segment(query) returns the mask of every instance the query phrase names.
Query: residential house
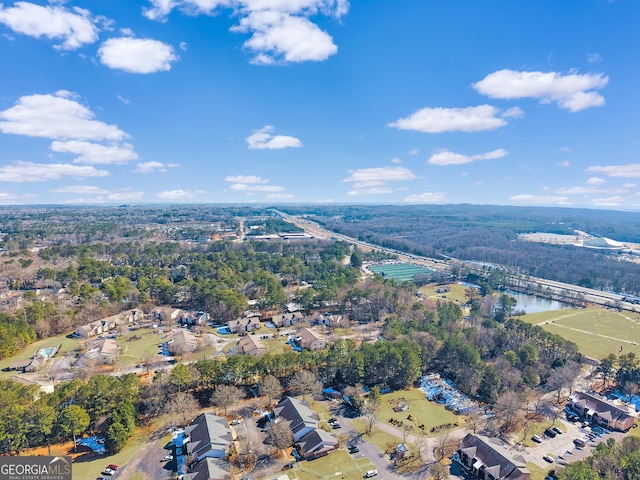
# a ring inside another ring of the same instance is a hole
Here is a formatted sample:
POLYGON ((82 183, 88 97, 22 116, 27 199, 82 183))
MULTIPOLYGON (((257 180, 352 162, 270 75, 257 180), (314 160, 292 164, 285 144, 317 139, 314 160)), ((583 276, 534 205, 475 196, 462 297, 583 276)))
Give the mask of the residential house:
POLYGON ((207 457, 221 459, 227 457, 232 440, 233 440, 231 431, 227 426, 227 420, 212 413, 203 413, 196 417, 185 429, 185 434, 189 435, 189 440, 185 443, 186 453, 195 457, 198 462, 207 457))
POLYGON ((96 340, 92 346, 85 354, 85 357, 89 359, 98 359, 105 364, 111 364, 115 362, 120 355, 121 347, 114 339, 103 339, 101 340, 96 340))
POLYGON ((228 327, 231 332, 234 333, 248 332, 260 329, 261 325, 259 318, 253 317, 244 317, 237 319, 228 321, 228 327))
POLYGON ((319 416, 311 409, 307 403, 292 397, 285 397, 278 404, 274 410, 275 421, 285 421, 293 434, 294 442, 298 442, 299 452, 304 459, 313 459, 325 455, 339 447, 339 442, 336 436, 319 428, 319 416))
POLYGON ((34 372, 38 370, 45 362, 45 358, 39 355, 36 355, 28 359, 16 361, 12 362, 9 366, 9 370, 12 370, 24 372, 34 372))
MULTIPOLYGON (((14 376, 9 379, 26 386, 34 386, 34 385, 38 387, 40 392, 47 393, 54 393, 54 384, 50 382, 40 382, 21 376, 14 376)), ((35 397, 39 399, 39 396, 35 397)))
POLYGON ((151 318, 155 321, 172 321, 178 319, 182 311, 171 307, 162 306, 160 307, 155 307, 151 312, 151 318))
POLYGON ((302 457, 306 459, 311 459, 320 457, 326 455, 339 447, 339 441, 337 437, 331 433, 321 429, 315 429, 303 437, 299 442, 299 452, 302 457))
POLYGON ((311 329, 303 327, 299 329, 296 333, 295 341, 299 346, 308 350, 317 350, 325 348, 327 343, 324 337, 318 333, 311 329))
POLYGON ((189 473, 179 477, 183 480, 226 480, 231 478, 230 470, 231 468, 231 464, 223 460, 216 458, 207 457, 191 466, 189 473))
POLYGON ((274 326, 278 328, 282 327, 293 326, 305 320, 305 318, 303 314, 299 312, 294 312, 292 313, 287 313, 275 315, 271 317, 271 322, 274 326))
POLYGON ((588 421, 603 427, 614 430, 627 431, 634 425, 634 418, 628 414, 627 410, 611 403, 601 397, 583 392, 574 392, 569 398, 569 407, 578 415, 588 421))
POLYGON ((320 313, 311 320, 309 324, 316 325, 320 325, 325 326, 329 328, 347 327, 349 324, 349 319, 347 315, 335 314, 324 313, 320 313))
POLYGON ((104 327, 101 321, 95 321, 88 324, 77 327, 75 331, 75 336, 82 338, 89 338, 94 336, 101 335, 104 331, 104 327))
POLYGON ((167 350, 173 355, 178 355, 190 352, 194 352, 200 344, 200 340, 196 335, 185 329, 178 329, 167 341, 167 350))
POLYGON ((182 313, 179 317, 179 323, 190 326, 195 325, 207 325, 210 319, 210 315, 208 313, 201 311, 191 311, 182 313))
POLYGON ((470 475, 481 480, 529 480, 531 474, 526 468, 526 460, 520 455, 512 456, 510 452, 498 444, 498 440, 468 433, 461 441, 457 454, 457 459, 470 475))
POLYGON ((256 357, 260 357, 265 354, 268 350, 267 348, 260 338, 254 335, 246 335, 239 340, 237 344, 237 353, 250 355, 256 357))

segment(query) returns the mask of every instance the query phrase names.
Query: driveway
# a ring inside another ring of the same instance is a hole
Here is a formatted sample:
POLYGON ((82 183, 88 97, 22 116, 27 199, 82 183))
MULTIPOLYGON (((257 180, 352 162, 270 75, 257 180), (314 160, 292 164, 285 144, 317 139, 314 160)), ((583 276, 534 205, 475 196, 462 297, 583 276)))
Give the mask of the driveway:
POLYGON ((150 440, 145 443, 130 462, 120 468, 119 480, 127 480, 137 472, 143 473, 145 479, 164 480, 173 478, 173 472, 171 469, 173 462, 162 462, 163 456, 172 453, 164 449, 160 442, 166 431, 163 430, 155 433, 150 440))

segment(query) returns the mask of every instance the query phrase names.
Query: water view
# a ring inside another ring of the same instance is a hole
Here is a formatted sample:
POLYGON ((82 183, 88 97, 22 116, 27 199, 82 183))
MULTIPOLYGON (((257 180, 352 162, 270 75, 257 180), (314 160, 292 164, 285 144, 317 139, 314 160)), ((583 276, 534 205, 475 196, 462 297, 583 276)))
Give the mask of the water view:
POLYGON ((514 310, 523 310, 528 314, 546 311, 567 309, 572 307, 570 304, 531 295, 513 291, 507 289, 506 293, 517 300, 517 304, 514 310))

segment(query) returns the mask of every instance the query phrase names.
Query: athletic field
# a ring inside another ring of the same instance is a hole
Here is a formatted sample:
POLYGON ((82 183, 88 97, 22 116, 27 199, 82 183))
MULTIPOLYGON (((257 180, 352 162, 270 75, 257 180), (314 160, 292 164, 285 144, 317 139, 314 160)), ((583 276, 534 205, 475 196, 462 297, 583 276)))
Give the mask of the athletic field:
POLYGON ((542 312, 519 317, 524 321, 539 326, 552 333, 576 343, 583 354, 600 360, 613 352, 613 354, 633 352, 640 357, 640 317, 635 313, 624 311, 618 312, 600 308, 589 308, 542 312))
POLYGON ((369 269, 375 273, 380 275, 386 278, 393 279, 400 282, 408 281, 412 281, 416 275, 421 275, 419 274, 427 275, 433 273, 429 268, 414 264, 406 263, 399 263, 397 264, 389 264, 369 265, 369 269))

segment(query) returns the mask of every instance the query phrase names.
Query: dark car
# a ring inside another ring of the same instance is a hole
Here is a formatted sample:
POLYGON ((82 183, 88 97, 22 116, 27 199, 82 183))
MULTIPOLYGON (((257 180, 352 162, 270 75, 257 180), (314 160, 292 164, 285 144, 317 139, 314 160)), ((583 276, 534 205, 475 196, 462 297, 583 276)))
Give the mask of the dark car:
POLYGON ((550 429, 546 429, 544 433, 549 437, 551 438, 555 438, 557 434, 551 429, 549 428, 550 429))
POLYGON ((557 426, 553 426, 552 429, 556 434, 563 434, 563 431, 559 428, 557 426))
POLYGON ((359 448, 357 446, 353 445, 352 445, 348 447, 349 454, 350 452, 351 454, 359 452, 359 448))
POLYGON ((537 443, 542 443, 542 439, 541 437, 537 435, 533 435, 531 439, 537 443))
POLYGON ((285 470, 293 468, 294 464, 292 463, 291 463, 284 465, 282 468, 282 470, 285 470))
POLYGON ((543 458, 546 462, 551 463, 553 463, 553 458, 548 455, 544 455, 546 456, 543 456, 543 458))

